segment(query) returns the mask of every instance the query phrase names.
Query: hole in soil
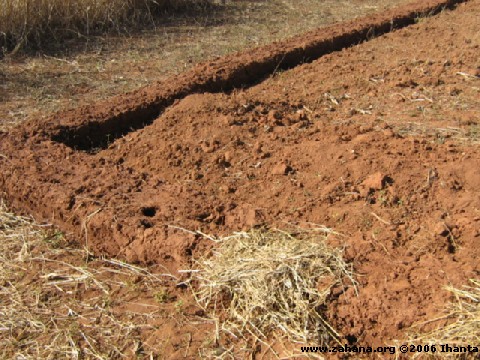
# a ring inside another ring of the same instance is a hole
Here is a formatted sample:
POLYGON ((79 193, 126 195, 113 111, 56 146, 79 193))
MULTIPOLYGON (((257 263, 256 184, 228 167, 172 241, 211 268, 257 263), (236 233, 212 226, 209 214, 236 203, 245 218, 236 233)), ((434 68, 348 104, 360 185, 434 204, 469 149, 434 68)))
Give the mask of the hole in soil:
POLYGON ((156 214, 157 209, 154 207, 145 207, 141 209, 142 216, 143 215, 147 217, 154 217, 156 214))
POLYGON ((456 246, 453 244, 449 244, 448 247, 448 252, 451 254, 455 254, 456 252, 456 246))
POLYGON ((154 227, 152 226, 154 225, 150 222, 146 220, 142 219, 140 222, 140 224, 146 229, 154 227))
POLYGON ((350 346, 351 345, 356 344, 357 340, 356 336, 352 335, 346 335, 345 338, 350 346))

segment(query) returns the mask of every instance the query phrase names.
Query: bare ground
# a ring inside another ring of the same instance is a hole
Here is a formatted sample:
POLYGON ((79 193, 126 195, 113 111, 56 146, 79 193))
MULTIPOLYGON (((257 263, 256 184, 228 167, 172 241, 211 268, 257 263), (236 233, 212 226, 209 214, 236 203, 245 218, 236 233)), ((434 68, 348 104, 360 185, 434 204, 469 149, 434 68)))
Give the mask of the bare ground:
MULTIPOLYGON (((138 129, 104 141, 112 125, 104 126, 112 118, 122 122, 122 99, 127 109, 138 101, 168 95, 172 84, 188 82, 188 74, 131 95, 43 121, 36 120, 2 138, 1 152, 4 156, 2 185, 10 202, 17 208, 25 208, 69 231, 68 236, 100 254, 116 255, 131 261, 162 263, 173 275, 212 245, 203 238, 171 227, 177 226, 217 235, 258 226, 325 224, 345 235, 334 243, 345 248, 345 256, 359 276, 359 292, 335 290, 328 311, 330 322, 353 342, 382 345, 403 337, 412 325, 435 317, 445 302, 447 283, 458 287, 470 278, 478 277, 480 188, 478 141, 479 101, 478 19, 479 1, 472 0, 452 11, 445 11, 433 18, 417 18, 416 24, 371 40, 287 71, 277 69, 272 76, 257 85, 227 93, 189 93, 165 108, 157 119, 151 106, 136 106, 129 118, 140 117, 138 129)), ((172 342, 165 351, 173 356, 198 356, 208 323, 189 331, 172 324, 159 327, 159 334, 170 334, 172 342), (189 333, 188 346, 181 346, 184 335, 189 333)), ((200 75, 213 69, 222 78, 221 59, 191 72, 200 75)), ((332 35, 355 29, 355 23, 330 29, 332 35)), ((202 315, 190 304, 184 313, 194 318, 202 315)), ((172 283, 166 285, 169 294, 183 295, 172 283)), ((244 54, 255 64, 254 52, 244 54)), ((263 52, 276 53, 274 44, 263 52)))

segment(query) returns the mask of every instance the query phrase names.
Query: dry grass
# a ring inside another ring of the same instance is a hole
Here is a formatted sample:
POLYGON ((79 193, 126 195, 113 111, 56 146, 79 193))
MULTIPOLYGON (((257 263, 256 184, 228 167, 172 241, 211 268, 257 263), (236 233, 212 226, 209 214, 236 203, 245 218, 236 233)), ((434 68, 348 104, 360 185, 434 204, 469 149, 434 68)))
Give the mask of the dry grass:
MULTIPOLYGON (((381 10, 411 0, 386 0, 382 2, 367 0, 359 4, 350 0, 331 0, 327 1, 307 0, 272 0, 266 1, 244 0, 229 0, 223 6, 206 7, 206 11, 198 11, 193 14, 177 11, 157 19, 155 28, 148 30, 124 32, 120 35, 113 32, 106 34, 62 42, 49 40, 45 47, 34 56, 24 56, 32 52, 20 52, 14 57, 8 57, 0 61, 0 119, 0 127, 7 129, 27 119, 40 118, 61 110, 91 103, 112 96, 124 93, 166 78, 171 75, 182 72, 196 64, 226 54, 283 39, 322 26, 381 10)), ((146 24, 148 29, 152 21, 147 19, 146 24)), ((76 31, 70 33, 77 37, 76 31)), ((7 0, 0 0, 1 4, 7 0)), ((4 26, 0 20, 0 27, 4 26)))
POLYGON ((393 129, 399 134, 403 136, 412 136, 430 138, 439 143, 443 143, 448 139, 454 140, 459 143, 467 145, 477 145, 480 141, 480 129, 479 125, 474 124, 463 127, 464 128, 449 126, 446 127, 430 126, 423 123, 415 122, 409 122, 411 123, 396 124, 392 124, 393 129))
MULTIPOLYGON (((153 274, 146 269, 112 259, 92 259, 86 250, 69 249, 61 233, 53 232, 52 227, 35 224, 32 219, 11 214, 0 201, 0 358, 33 359, 92 359, 155 358, 162 353, 163 339, 157 339, 158 346, 144 343, 145 333, 156 334, 155 324, 163 324, 166 317, 173 316, 170 310, 163 314, 158 306, 177 306, 180 302, 172 303, 166 285, 176 283, 177 279, 170 274, 160 273, 153 274), (137 306, 139 293, 147 294, 157 305, 147 302, 143 304, 147 311, 139 313, 125 310, 124 304, 134 299, 137 306)), ((329 341, 341 336, 321 317, 333 285, 354 284, 351 271, 342 260, 341 250, 330 248, 326 242, 328 236, 336 234, 327 228, 289 233, 277 230, 242 233, 219 239, 215 255, 198 261, 198 270, 193 270, 193 279, 200 282, 195 291, 196 299, 217 324, 216 345, 221 335, 227 333, 237 338, 266 342, 268 335, 279 335, 292 341, 304 342, 311 340, 329 341)), ((211 359, 210 349, 213 343, 201 349, 199 354, 211 359)), ((223 357, 232 355, 225 350, 223 357)))
POLYGON ((118 359, 127 357, 146 358, 157 351, 142 346, 140 332, 150 326, 146 323, 160 315, 150 306, 150 312, 142 313, 115 312, 115 302, 120 301, 119 293, 129 291, 134 280, 136 288, 143 286, 149 289, 157 289, 164 285, 163 280, 143 269, 114 260, 99 259, 88 263, 84 260, 87 255, 84 251, 59 248, 64 246, 60 233, 51 233, 51 228, 35 224, 31 219, 14 215, 0 201, 0 359, 118 359))
POLYGON ((322 317, 322 310, 327 307, 330 293, 333 286, 346 283, 354 284, 352 272, 342 258, 341 250, 329 247, 326 242, 328 235, 334 234, 331 230, 322 227, 318 229, 298 231, 291 233, 279 230, 242 232, 216 240, 218 243, 213 256, 201 259, 197 262, 197 271, 193 272, 193 278, 199 283, 194 291, 198 304, 217 322, 217 341, 221 334, 229 334, 237 339, 253 338, 263 342, 271 335, 297 342, 338 340, 339 335, 322 317))
POLYGON ((0 33, 3 37, 4 43, 16 44, 17 49, 28 41, 33 40, 37 43, 43 43, 51 41, 51 35, 66 36, 64 35, 87 36, 99 30, 113 29, 120 30, 126 25, 135 26, 149 22, 154 24, 154 17, 159 11, 201 4, 205 4, 208 0, 91 0, 73 1, 51 0, 0 0, 0 33))
MULTIPOLYGON (((446 315, 441 317, 419 325, 422 326, 438 322, 448 323, 433 330, 426 332, 418 332, 410 337, 409 342, 413 344, 434 345, 437 347, 437 353, 431 358, 450 359, 478 359, 478 353, 464 354, 447 353, 449 352, 440 353, 440 344, 447 344, 452 347, 457 346, 473 346, 480 347, 480 280, 471 279, 471 286, 465 286, 461 289, 450 287, 446 287, 453 295, 455 299, 449 306, 446 315)), ((417 357, 423 356, 419 353, 417 357)))

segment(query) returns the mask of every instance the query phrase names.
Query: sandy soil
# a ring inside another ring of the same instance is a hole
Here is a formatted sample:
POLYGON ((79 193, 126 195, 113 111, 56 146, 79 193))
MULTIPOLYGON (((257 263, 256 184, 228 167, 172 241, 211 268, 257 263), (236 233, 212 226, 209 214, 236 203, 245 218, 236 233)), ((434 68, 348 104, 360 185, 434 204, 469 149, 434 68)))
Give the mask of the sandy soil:
POLYGON ((160 263, 173 271, 190 266, 190 261, 212 245, 206 240, 174 228, 180 227, 217 235, 258 226, 325 224, 346 236, 337 245, 345 246, 345 254, 358 275, 359 295, 352 290, 334 292, 328 312, 331 323, 353 342, 381 345, 401 336, 412 324, 434 317, 446 299, 445 284, 458 286, 479 275, 480 197, 480 152, 478 148, 480 104, 479 20, 480 1, 472 0, 429 18, 418 16, 448 2, 425 1, 373 16, 334 26, 287 41, 201 65, 170 80, 93 106, 58 114, 46 121, 30 122, 8 134, 0 134, 0 188, 12 206, 55 223, 99 254, 117 255, 131 262, 160 263))

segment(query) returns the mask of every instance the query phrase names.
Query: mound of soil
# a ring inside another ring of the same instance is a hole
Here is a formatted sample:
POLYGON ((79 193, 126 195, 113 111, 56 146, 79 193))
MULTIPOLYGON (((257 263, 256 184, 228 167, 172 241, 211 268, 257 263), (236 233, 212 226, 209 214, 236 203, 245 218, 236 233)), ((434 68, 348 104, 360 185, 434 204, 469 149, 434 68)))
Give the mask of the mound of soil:
POLYGON ((187 266, 192 256, 200 255, 211 243, 179 228, 220 235, 258 226, 285 227, 289 225, 323 224, 345 235, 339 242, 358 275, 359 292, 339 293, 329 309, 330 321, 345 334, 363 344, 384 345, 387 340, 401 337, 404 329, 437 313, 445 300, 444 284, 460 286, 469 278, 479 276, 480 236, 480 152, 476 140, 480 111, 479 0, 472 0, 454 8, 455 1, 425 1, 379 15, 327 28, 300 38, 208 63, 170 80, 90 108, 59 114, 47 121, 31 122, 8 134, 0 134, 0 188, 12 206, 54 223, 97 253, 118 256, 134 262, 159 262, 174 271, 187 266), (436 12, 444 6, 453 8, 424 19, 419 14, 436 12), (285 72, 305 59, 311 61, 285 72))

